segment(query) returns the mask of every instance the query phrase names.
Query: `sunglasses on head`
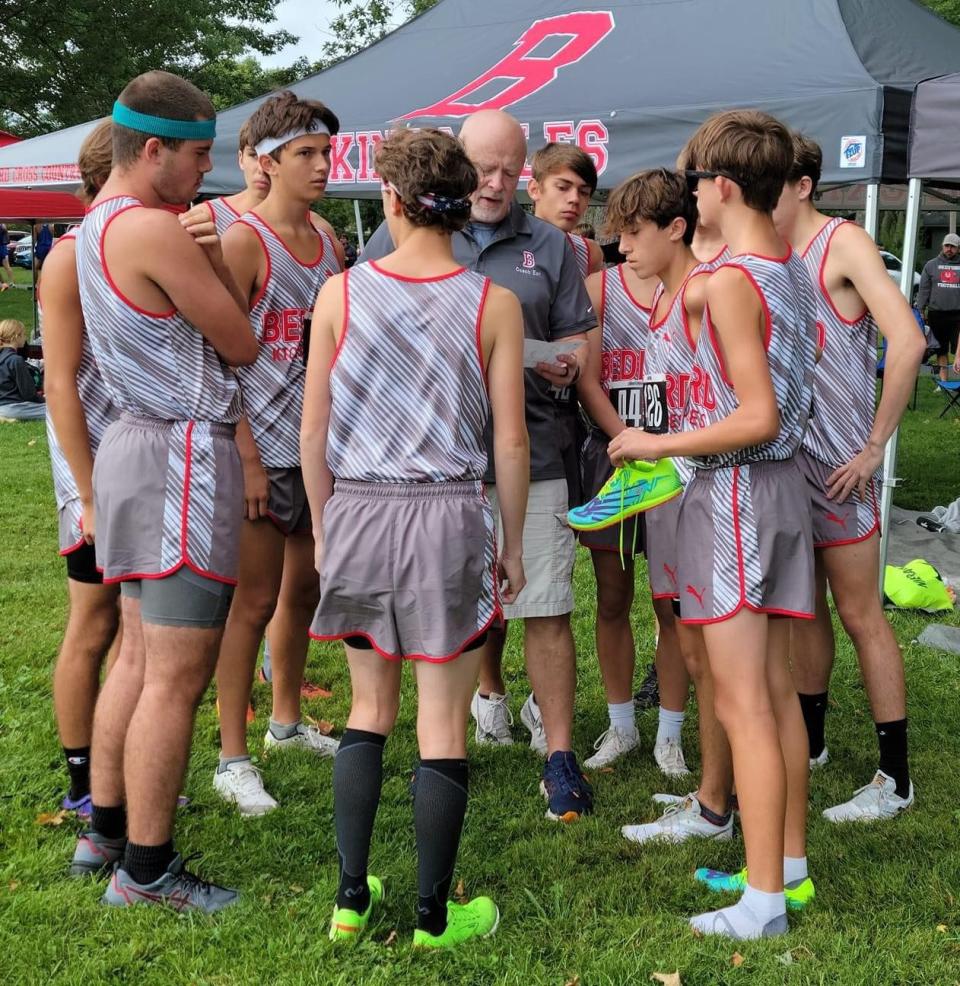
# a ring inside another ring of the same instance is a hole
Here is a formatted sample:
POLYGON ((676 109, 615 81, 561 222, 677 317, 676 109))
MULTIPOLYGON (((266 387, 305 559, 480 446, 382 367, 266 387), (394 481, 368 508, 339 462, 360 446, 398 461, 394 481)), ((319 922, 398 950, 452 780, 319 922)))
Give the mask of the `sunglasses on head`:
POLYGON ((723 177, 733 182, 742 188, 745 188, 747 183, 742 179, 735 176, 727 172, 710 170, 700 170, 686 169, 684 174, 691 192, 695 191, 700 180, 709 180, 718 177, 723 177))

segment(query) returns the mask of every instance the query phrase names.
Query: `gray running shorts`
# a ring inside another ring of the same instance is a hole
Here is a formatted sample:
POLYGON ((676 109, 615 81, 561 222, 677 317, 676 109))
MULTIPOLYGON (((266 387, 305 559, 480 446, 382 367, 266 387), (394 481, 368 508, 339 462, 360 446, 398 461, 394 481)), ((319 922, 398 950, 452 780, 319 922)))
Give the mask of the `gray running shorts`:
POLYGON ((267 510, 268 517, 285 536, 312 532, 312 521, 300 467, 282 468, 267 467, 266 471, 269 483, 268 505, 267 510))
POLYGON ((162 578, 125 581, 121 583, 121 596, 140 600, 141 621, 160 625, 204 629, 222 627, 225 623, 234 592, 234 586, 199 574, 184 565, 172 574, 162 578))

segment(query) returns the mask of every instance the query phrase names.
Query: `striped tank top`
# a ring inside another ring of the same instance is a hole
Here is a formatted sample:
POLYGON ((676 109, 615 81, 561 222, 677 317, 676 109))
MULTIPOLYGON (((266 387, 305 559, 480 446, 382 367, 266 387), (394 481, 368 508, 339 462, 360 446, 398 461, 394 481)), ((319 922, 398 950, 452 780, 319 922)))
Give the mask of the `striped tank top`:
POLYGON ((248 212, 239 221, 253 230, 260 240, 267 262, 265 280, 251 304, 250 321, 260 346, 256 363, 236 369, 243 395, 244 407, 263 465, 272 468, 292 468, 300 465, 299 436, 302 414, 305 373, 303 358, 303 319, 311 314, 319 291, 328 278, 340 270, 333 246, 325 233, 317 231, 317 257, 307 264, 298 260, 268 224, 254 212, 248 212))
POLYGON ((700 269, 711 273, 730 260, 732 255, 728 246, 724 245, 720 251, 711 259, 703 262, 699 265, 700 269))
POLYGON ((93 206, 77 233, 77 266, 84 321, 93 352, 113 402, 121 410, 140 416, 171 420, 235 423, 240 417, 240 396, 236 377, 220 359, 212 345, 175 308, 159 314, 137 308, 118 291, 105 265, 101 246, 111 221, 123 212, 144 207, 135 197, 119 196, 93 206))
POLYGON ((585 279, 589 275, 590 259, 589 241, 583 236, 577 234, 567 233, 567 239, 573 249, 576 258, 577 268, 581 278, 585 279))
POLYGON ((600 382, 604 390, 608 392, 610 383, 625 380, 640 380, 648 373, 647 356, 650 309, 639 302, 630 291, 625 278, 625 264, 613 268, 606 268, 601 274, 601 299, 599 316, 601 324, 601 357, 600 382))
MULTIPOLYGON (((799 448, 812 408, 816 342, 816 304, 813 289, 803 261, 791 249, 785 258, 776 259, 747 254, 735 257, 723 265, 738 268, 749 278, 760 297, 767 319, 765 345, 770 373, 780 416, 780 429, 776 438, 764 444, 706 457, 694 457, 689 461, 697 468, 720 468, 762 461, 790 459, 799 448)), ((689 431, 708 426, 729 416, 738 406, 736 394, 727 376, 708 306, 705 310, 690 383, 689 409, 684 419, 684 430, 689 431)))
POLYGON ((803 439, 803 447, 816 459, 829 466, 840 466, 864 450, 874 423, 876 395, 877 326, 868 309, 855 320, 848 320, 836 310, 825 285, 824 271, 833 234, 846 220, 834 218, 828 221, 807 247, 802 256, 813 282, 817 308, 818 340, 822 353, 814 378, 814 413, 803 439))
MULTIPOLYGON (((118 417, 118 413, 105 386, 96 360, 93 353, 85 330, 81 344, 81 354, 76 376, 76 384, 88 432, 91 455, 95 456, 103 435, 109 425, 118 417)), ((69 466, 56 436, 52 419, 48 412, 46 424, 57 508, 62 510, 69 502, 79 500, 79 491, 69 466)), ((75 231, 71 231, 59 239, 53 249, 61 248, 64 243, 75 240, 75 231)), ((42 283, 38 293, 39 313, 42 319, 42 283)))
POLYGON ((345 326, 330 373, 331 408, 327 444, 327 463, 336 479, 396 483, 481 481, 488 464, 484 433, 490 409, 480 346, 480 323, 490 280, 465 268, 437 278, 414 280, 387 273, 373 261, 354 267, 345 273, 345 326))
POLYGON ((216 227, 217 234, 222 238, 231 225, 239 219, 240 215, 227 201, 225 197, 209 200, 206 203, 216 227))

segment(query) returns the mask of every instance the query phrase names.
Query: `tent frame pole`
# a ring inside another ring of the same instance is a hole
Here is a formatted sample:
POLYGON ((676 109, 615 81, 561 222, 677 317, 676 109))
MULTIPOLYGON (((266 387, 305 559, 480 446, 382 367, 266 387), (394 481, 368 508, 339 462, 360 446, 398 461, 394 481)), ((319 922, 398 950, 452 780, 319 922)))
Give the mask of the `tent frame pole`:
MULTIPOLYGON (((909 180, 906 212, 900 288, 908 303, 912 301, 914 265, 915 265, 922 193, 922 181, 916 177, 909 180)), ((890 437, 885 448, 881 502, 881 530, 879 571, 878 575, 880 591, 882 598, 886 563, 888 551, 891 510, 894 491, 902 480, 896 476, 899 428, 897 428, 890 437)))
POLYGON ((365 243, 360 208, 360 203, 359 199, 353 199, 358 246, 359 251, 362 252, 365 248, 365 243))
POLYGON ((864 221, 864 228, 875 242, 878 234, 879 216, 879 189, 880 187, 878 182, 870 182, 866 188, 865 214, 864 221))

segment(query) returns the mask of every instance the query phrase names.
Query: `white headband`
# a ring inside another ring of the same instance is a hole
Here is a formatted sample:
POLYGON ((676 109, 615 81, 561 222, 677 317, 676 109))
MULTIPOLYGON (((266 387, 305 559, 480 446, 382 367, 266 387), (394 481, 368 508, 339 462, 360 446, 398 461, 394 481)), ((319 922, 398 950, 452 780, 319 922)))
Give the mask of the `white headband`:
POLYGON ((303 136, 322 135, 331 136, 329 130, 322 122, 315 120, 309 128, 302 128, 288 132, 277 137, 266 138, 258 143, 255 147, 255 151, 258 157, 269 154, 288 143, 303 136))

